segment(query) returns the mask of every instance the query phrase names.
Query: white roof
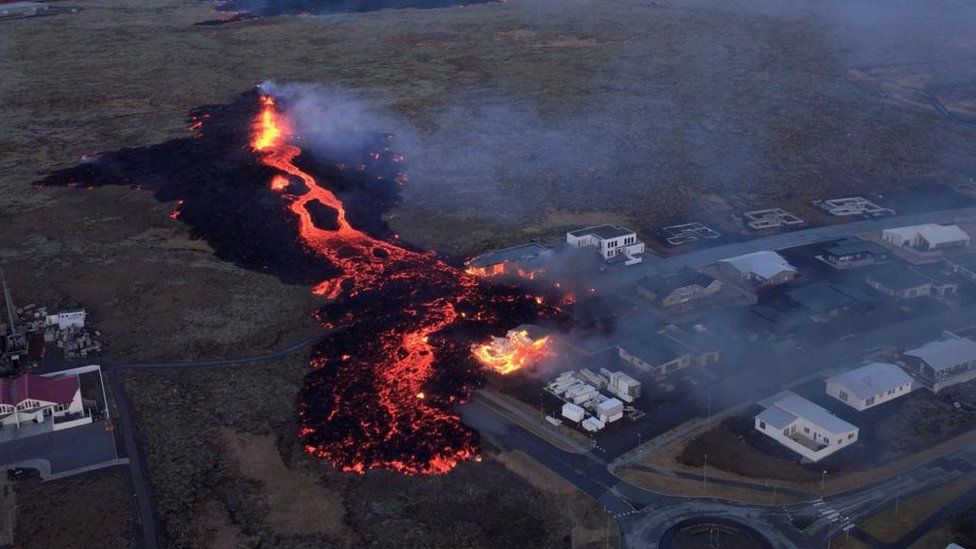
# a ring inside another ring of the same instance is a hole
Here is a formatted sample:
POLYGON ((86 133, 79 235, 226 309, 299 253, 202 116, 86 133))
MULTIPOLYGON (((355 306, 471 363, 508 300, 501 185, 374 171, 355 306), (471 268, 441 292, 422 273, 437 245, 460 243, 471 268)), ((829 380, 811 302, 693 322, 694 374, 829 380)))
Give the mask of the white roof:
POLYGON ((904 355, 915 357, 920 359, 937 371, 951 368, 960 364, 976 360, 976 342, 966 338, 957 337, 944 340, 930 342, 920 347, 906 351, 904 355))
POLYGON ((755 273, 763 278, 768 279, 784 271, 798 272, 792 265, 791 265, 778 253, 771 251, 760 251, 733 257, 722 260, 722 262, 729 263, 737 270, 742 273, 755 273))
POLYGON ((879 395, 891 390, 913 382, 913 378, 896 365, 888 363, 873 362, 869 364, 830 378, 826 382, 835 383, 844 387, 852 394, 862 400, 870 397, 879 395))
POLYGON ((903 239, 912 240, 918 235, 932 245, 951 243, 962 241, 968 241, 970 238, 968 234, 957 225, 922 224, 924 225, 918 225, 901 227, 884 230, 884 233, 897 235, 903 239))
POLYGON ((616 408, 623 408, 623 402, 616 398, 611 398, 599 404, 598 404, 597 408, 599 411, 606 412, 612 411, 616 408))
POLYGON ((774 413, 784 412, 805 420, 833 434, 845 433, 857 430, 855 426, 832 414, 828 411, 812 402, 795 394, 790 394, 775 402, 770 408, 779 408, 774 413))

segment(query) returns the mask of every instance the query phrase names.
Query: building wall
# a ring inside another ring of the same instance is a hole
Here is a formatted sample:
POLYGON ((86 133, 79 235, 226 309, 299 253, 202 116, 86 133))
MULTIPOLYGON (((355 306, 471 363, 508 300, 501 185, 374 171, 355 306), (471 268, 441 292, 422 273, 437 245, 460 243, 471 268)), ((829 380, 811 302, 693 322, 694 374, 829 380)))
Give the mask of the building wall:
POLYGON ((858 441, 858 430, 840 434, 827 433, 818 427, 801 418, 785 429, 779 429, 767 423, 764 429, 757 417, 754 425, 755 429, 768 436, 811 462, 816 462, 858 441), (812 439, 815 433, 818 437, 829 440, 829 444, 817 451, 808 448, 788 436, 789 432, 799 433, 803 436, 812 439), (811 431, 807 434, 805 430, 811 431))
POLYGON ((912 383, 907 383, 891 391, 886 391, 865 399, 858 399, 846 386, 832 382, 828 382, 826 386, 826 393, 830 396, 860 411, 882 404, 909 394, 911 390, 912 383))

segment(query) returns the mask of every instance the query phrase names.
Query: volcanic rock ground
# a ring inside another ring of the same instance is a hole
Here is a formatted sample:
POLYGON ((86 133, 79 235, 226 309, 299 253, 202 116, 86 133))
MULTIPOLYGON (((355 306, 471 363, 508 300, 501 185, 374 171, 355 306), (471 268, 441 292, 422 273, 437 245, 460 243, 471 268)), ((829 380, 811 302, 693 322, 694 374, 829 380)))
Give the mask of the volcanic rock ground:
MULTIPOLYGON (((184 359, 256 352, 299 339, 317 328, 305 314, 317 306, 307 290, 218 260, 150 195, 112 186, 86 192, 30 187, 46 172, 75 165, 83 154, 153 144, 186 134, 186 113, 199 105, 225 102, 262 81, 325 83, 362 98, 380 118, 399 117, 396 129, 415 133, 409 187, 388 220, 408 243, 461 254, 559 231, 582 223, 617 221, 644 228, 693 216, 725 216, 733 209, 923 182, 961 183, 976 175, 976 129, 941 118, 914 90, 933 92, 957 115, 976 118, 976 46, 972 7, 959 0, 838 2, 602 1, 519 0, 436 10, 395 10, 321 18, 283 17, 204 27, 193 25, 215 17, 210 4, 195 1, 75 0, 79 13, 0 22, 0 256, 21 302, 82 304, 94 313, 115 359, 184 359)), ((293 451, 291 407, 304 364, 299 360, 273 396, 242 375, 225 395, 221 371, 130 381, 147 436, 151 480, 179 487, 159 493, 160 511, 172 526, 217 504, 234 520, 233 490, 206 480, 226 457, 215 457, 207 429, 279 434, 278 447, 293 451), (233 402, 243 390, 277 418, 274 424, 241 425, 241 412, 221 415, 220 402, 233 402), (190 413, 154 420, 154 412, 181 409, 192 396, 213 409, 205 418, 190 413), (175 447, 186 456, 211 456, 170 471, 175 447)), ((191 534, 171 529, 170 538, 189 544, 191 534)))

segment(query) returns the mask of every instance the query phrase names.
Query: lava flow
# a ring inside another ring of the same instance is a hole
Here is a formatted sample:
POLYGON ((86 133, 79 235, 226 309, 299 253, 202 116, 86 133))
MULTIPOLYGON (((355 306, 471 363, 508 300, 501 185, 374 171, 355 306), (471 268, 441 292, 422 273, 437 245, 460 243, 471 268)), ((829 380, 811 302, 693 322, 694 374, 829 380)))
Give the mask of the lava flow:
POLYGON ((120 184, 152 193, 158 200, 175 205, 172 216, 190 228, 192 236, 204 239, 221 259, 274 276, 289 284, 310 285, 326 302, 314 315, 327 330, 310 355, 310 370, 298 397, 299 437, 305 449, 345 471, 358 472, 379 468, 409 474, 442 473, 477 453, 477 434, 462 424, 453 407, 466 399, 488 370, 473 357, 471 345, 526 322, 561 320, 558 295, 535 296, 513 287, 490 283, 465 273, 437 255, 404 247, 383 221, 383 213, 396 204, 404 179, 403 158, 389 151, 390 136, 368 132, 344 135, 344 142, 359 144, 347 150, 302 150, 297 144, 316 135, 296 132, 276 98, 254 90, 227 104, 200 107, 190 113, 189 135, 157 144, 102 153, 74 166, 45 175, 38 185, 86 188, 120 184))
POLYGON ((477 280, 431 254, 415 251, 373 236, 350 225, 341 199, 295 162, 303 151, 291 142, 288 124, 271 96, 261 96, 261 110, 254 123, 251 146, 263 163, 281 172, 273 177, 269 186, 281 193, 289 209, 299 220, 299 236, 310 252, 326 259, 341 272, 316 284, 314 291, 329 299, 317 316, 330 331, 312 354, 312 371, 299 398, 300 435, 307 452, 329 460, 345 471, 360 472, 377 467, 408 473, 442 473, 476 453, 476 435, 462 424, 451 406, 466 398, 477 375, 470 369, 462 332, 485 331, 503 309, 507 318, 517 309, 534 314, 540 308, 532 295, 484 293, 477 280), (312 209, 325 209, 334 213, 334 222, 325 227, 317 225, 312 209), (285 176, 300 180, 301 187, 284 181, 285 176))

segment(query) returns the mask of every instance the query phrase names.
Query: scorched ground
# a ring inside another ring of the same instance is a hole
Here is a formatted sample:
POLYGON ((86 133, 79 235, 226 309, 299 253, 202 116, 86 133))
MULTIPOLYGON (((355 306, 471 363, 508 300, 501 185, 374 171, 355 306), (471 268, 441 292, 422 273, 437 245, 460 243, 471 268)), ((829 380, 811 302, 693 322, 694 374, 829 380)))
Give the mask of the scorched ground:
POLYGON ((123 184, 152 191, 157 198, 178 204, 173 214, 211 244, 219 256, 245 267, 273 273, 287 282, 309 284, 326 302, 315 314, 327 332, 312 352, 309 373, 298 399, 299 437, 306 450, 345 471, 360 473, 375 467, 410 474, 443 473, 477 453, 477 434, 462 424, 454 409, 483 378, 484 369, 472 356, 471 347, 524 322, 560 319, 555 297, 533 295, 513 287, 486 284, 435 253, 416 250, 400 242, 382 220, 382 213, 395 204, 399 187, 405 181, 402 158, 390 151, 391 136, 367 134, 358 137, 363 146, 354 154, 330 159, 330 151, 305 151, 299 146, 304 136, 293 133, 282 101, 254 90, 228 105, 205 107, 191 113, 191 136, 152 146, 105 153, 77 167, 50 173, 40 184, 84 186, 123 184))

